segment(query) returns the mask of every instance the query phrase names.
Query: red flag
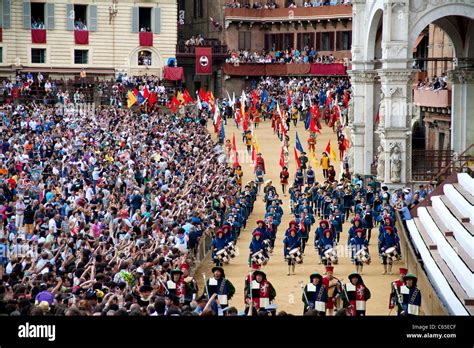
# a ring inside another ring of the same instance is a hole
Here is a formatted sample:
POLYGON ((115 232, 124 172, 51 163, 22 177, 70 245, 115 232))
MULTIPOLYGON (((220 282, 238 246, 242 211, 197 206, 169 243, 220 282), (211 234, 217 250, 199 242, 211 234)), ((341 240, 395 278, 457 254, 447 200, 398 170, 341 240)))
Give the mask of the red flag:
POLYGON ((220 132, 221 128, 221 120, 220 116, 218 116, 216 121, 215 124, 215 133, 216 133, 220 132))
POLYGON ((244 132, 247 132, 249 125, 249 120, 247 115, 244 116, 243 128, 244 132))
POLYGON ((136 97, 138 97, 138 92, 137 88, 135 88, 134 87, 133 92, 136 97))
POLYGON ((348 149, 350 148, 350 144, 347 138, 345 136, 344 139, 343 143, 344 149, 348 149))
POLYGON ((257 90, 253 90, 252 95, 252 100, 255 108, 259 100, 259 97, 256 91, 257 90))
POLYGON ((380 116, 379 112, 380 108, 380 104, 379 107, 377 111, 377 113, 375 119, 375 123, 378 125, 380 121, 380 116))
POLYGON ((314 117, 311 117, 310 121, 310 125, 309 128, 310 132, 313 132, 321 134, 320 130, 317 128, 316 123, 314 117))
POLYGON ((179 107, 181 104, 178 99, 174 96, 173 97, 171 102, 171 106, 170 106, 173 112, 176 113, 178 111, 179 107))
POLYGON ((205 94, 202 88, 200 88, 199 92, 199 96, 201 100, 202 101, 206 101, 208 102, 207 96, 206 92, 205 94))
POLYGON ((298 170, 301 166, 300 161, 298 155, 296 148, 297 147, 294 147, 294 151, 295 159, 297 166, 298 170))
POLYGON ((284 165, 284 146, 282 146, 280 157, 280 159, 279 163, 282 169, 283 169, 284 165))
POLYGON ((327 153, 328 154, 330 154, 331 150, 331 147, 330 140, 329 140, 325 150, 327 153))
POLYGON ((236 112, 236 121, 237 125, 240 125, 240 123, 243 117, 244 117, 243 114, 243 109, 242 106, 237 114, 236 112))
POLYGON ((291 93, 289 88, 288 87, 287 94, 287 105, 290 106, 292 102, 291 97, 291 93))
POLYGON ((196 60, 196 75, 212 75, 213 68, 212 65, 212 48, 210 47, 197 47, 195 48, 196 60))
POLYGON ((151 107, 152 107, 154 103, 156 103, 157 100, 155 91, 152 91, 148 100, 150 108, 151 107))
POLYGON ((252 143, 252 147, 251 158, 254 163, 256 158, 255 154, 256 156, 255 152, 255 148, 252 143))
POLYGON ((192 103, 194 100, 193 99, 187 90, 185 89, 183 94, 183 98, 186 104, 187 103, 192 103))
POLYGON ((147 86, 146 85, 143 91, 143 95, 144 99, 147 99, 150 95, 149 91, 147 86))
POLYGON ((232 143, 232 148, 234 155, 234 167, 238 167, 240 165, 238 161, 238 155, 237 151, 235 138, 235 134, 233 134, 232 143))

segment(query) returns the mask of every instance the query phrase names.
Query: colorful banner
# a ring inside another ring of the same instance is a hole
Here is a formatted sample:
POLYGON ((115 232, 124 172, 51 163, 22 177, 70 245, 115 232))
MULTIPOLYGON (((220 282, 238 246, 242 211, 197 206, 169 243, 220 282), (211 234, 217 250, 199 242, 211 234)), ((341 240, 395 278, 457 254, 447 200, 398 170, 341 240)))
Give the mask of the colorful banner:
POLYGON ((196 53, 196 74, 199 75, 211 75, 213 70, 212 67, 212 48, 210 47, 196 47, 195 51, 196 53))

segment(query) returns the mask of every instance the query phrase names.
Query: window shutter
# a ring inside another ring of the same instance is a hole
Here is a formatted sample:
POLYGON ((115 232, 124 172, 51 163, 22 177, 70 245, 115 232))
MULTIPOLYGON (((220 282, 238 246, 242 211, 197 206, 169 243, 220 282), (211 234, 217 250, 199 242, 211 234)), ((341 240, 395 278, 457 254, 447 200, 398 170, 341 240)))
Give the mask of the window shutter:
POLYGON ((3 0, 3 4, 2 8, 3 12, 2 21, 2 28, 6 29, 10 29, 11 20, 10 22, 11 14, 11 1, 9 0, 3 0))
POLYGON ((348 31, 347 34, 348 32, 348 50, 351 50, 352 46, 352 31, 348 31))
POLYGON ((335 32, 329 32, 329 50, 332 51, 334 50, 334 44, 335 32))
POLYGON ((74 30, 74 21, 75 17, 73 4, 66 4, 66 29, 69 30, 74 30))
POLYGON ((314 48, 315 46, 315 33, 311 33, 310 36, 310 48, 314 48))
POLYGON ((95 5, 89 5, 87 9, 88 9, 87 21, 88 23, 88 30, 91 31, 97 31, 97 6, 95 5))
POLYGON ((252 34, 250 31, 246 33, 246 49, 250 50, 251 48, 251 34, 252 34))
POLYGON ((52 3, 46 3, 46 28, 49 30, 53 30, 55 25, 54 16, 54 4, 52 3))
POLYGON ((321 36, 322 38, 321 32, 317 32, 316 35, 316 43, 315 47, 317 51, 321 51, 321 36))
POLYGON ((29 1, 25 1, 24 3, 23 1, 23 28, 26 29, 31 29, 31 6, 29 1))
POLYGON ((152 29, 153 33, 158 34, 162 33, 161 32, 161 8, 157 7, 156 8, 152 8, 152 18, 153 20, 152 25, 152 29))
POLYGON ((137 7, 132 7, 132 32, 139 32, 139 8, 137 7))
POLYGON ((338 51, 342 50, 342 45, 343 47, 342 42, 342 32, 338 31, 336 33, 336 51, 338 51))

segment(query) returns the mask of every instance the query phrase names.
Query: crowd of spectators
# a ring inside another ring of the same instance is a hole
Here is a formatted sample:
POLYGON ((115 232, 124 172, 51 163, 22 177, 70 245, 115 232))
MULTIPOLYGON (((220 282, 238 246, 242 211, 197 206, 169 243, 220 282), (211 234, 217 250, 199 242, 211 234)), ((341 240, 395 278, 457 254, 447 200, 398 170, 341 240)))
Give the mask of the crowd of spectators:
POLYGON ((424 80, 419 79, 418 82, 417 87, 418 89, 427 90, 439 91, 440 90, 447 89, 448 87, 447 82, 448 84, 448 78, 445 72, 444 74, 443 72, 442 76, 439 77, 435 75, 430 80, 427 76, 424 80))
MULTIPOLYGON (((275 9, 280 7, 275 0, 260 1, 256 0, 252 2, 250 0, 244 1, 232 0, 226 4, 226 8, 235 8, 258 9, 275 9)), ((350 5, 352 2, 352 0, 302 0, 298 1, 292 0, 293 1, 288 1, 287 6, 289 8, 295 8, 302 7, 306 8, 311 7, 330 6, 343 5, 350 5)))
POLYGON ((233 51, 229 53, 230 57, 225 62, 234 64, 239 63, 282 64, 290 63, 297 64, 324 63, 322 64, 343 63, 347 63, 347 61, 343 59, 336 59, 331 52, 329 55, 320 55, 313 47, 305 46, 303 50, 295 49, 278 50, 273 53, 262 51, 241 50, 237 52, 233 51))
POLYGON ((31 29, 44 29, 46 28, 44 22, 42 20, 38 18, 39 19, 33 19, 31 25, 31 29))

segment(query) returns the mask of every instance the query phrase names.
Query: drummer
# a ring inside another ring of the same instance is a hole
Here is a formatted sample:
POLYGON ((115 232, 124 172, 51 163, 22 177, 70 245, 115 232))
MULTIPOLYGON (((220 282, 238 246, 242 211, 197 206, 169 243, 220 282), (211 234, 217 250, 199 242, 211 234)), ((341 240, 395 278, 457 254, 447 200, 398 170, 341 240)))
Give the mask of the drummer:
MULTIPOLYGON (((257 253, 261 252, 262 256, 268 259, 267 246, 264 242, 262 238, 262 233, 259 231, 254 231, 253 236, 249 247, 250 251, 249 260, 249 266, 253 266, 254 262, 254 260, 252 260, 252 256, 256 254, 257 253)), ((260 264, 257 265, 260 266, 260 264)))
POLYGON ((334 261, 330 258, 325 257, 325 252, 331 249, 335 248, 335 239, 331 229, 327 228, 329 229, 326 229, 316 245, 315 246, 319 251, 320 258, 322 262, 325 266, 329 265, 329 267, 332 263, 334 261))
POLYGON ((225 237, 223 229, 219 229, 216 234, 216 235, 212 241, 211 246, 212 244, 212 257, 213 261, 216 265, 217 266, 222 266, 222 262, 217 256, 219 251, 224 250, 227 244, 227 240, 225 237))
POLYGON ((290 235, 285 237, 283 241, 284 247, 284 256, 288 263, 288 271, 287 275, 289 276, 290 274, 290 270, 291 270, 294 276, 295 272, 296 263, 295 259, 291 256, 290 252, 294 249, 299 249, 301 244, 300 238, 295 228, 291 228, 293 229, 290 229, 290 235))
POLYGON ((382 259, 384 267, 383 275, 388 274, 392 274, 392 267, 393 261, 390 256, 396 251, 400 256, 400 249, 399 238, 394 232, 392 226, 384 226, 385 233, 380 241, 379 251, 382 255, 382 259))
POLYGON ((356 236, 351 239, 350 241, 350 245, 352 253, 352 259, 353 259, 356 266, 356 272, 360 274, 362 274, 362 273, 364 262, 360 260, 358 260, 356 256, 359 251, 360 253, 363 249, 364 250, 368 253, 369 252, 368 245, 368 241, 365 236, 364 234, 364 230, 360 228, 356 230, 356 236))

